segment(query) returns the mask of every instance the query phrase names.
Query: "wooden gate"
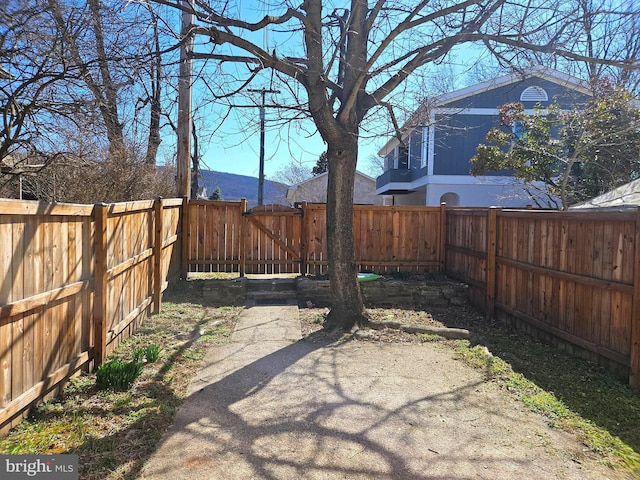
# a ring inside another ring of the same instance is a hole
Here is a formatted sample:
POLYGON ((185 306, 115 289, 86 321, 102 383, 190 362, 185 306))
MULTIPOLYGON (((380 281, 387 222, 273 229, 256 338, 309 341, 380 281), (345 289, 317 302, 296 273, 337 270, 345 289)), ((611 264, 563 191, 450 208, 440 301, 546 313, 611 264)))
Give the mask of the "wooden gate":
POLYGON ((302 236, 303 224, 303 210, 280 205, 266 205, 247 210, 245 200, 238 202, 208 201, 196 200, 189 202, 184 227, 188 237, 183 254, 183 266, 185 275, 189 272, 225 272, 274 274, 303 272, 302 236))
POLYGON ((244 214, 246 228, 243 243, 244 250, 243 254, 245 273, 264 274, 297 273, 303 273, 302 230, 302 222, 303 210, 280 205, 267 205, 255 207, 244 214))

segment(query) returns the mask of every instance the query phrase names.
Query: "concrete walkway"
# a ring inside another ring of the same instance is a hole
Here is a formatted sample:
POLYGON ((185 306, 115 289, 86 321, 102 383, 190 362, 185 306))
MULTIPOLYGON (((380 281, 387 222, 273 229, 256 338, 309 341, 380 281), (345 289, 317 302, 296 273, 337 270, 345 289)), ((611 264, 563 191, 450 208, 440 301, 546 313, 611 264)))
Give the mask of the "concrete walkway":
POLYGON ((301 329, 298 317, 298 307, 292 305, 280 306, 255 306, 245 309, 240 316, 237 323, 231 338, 232 343, 253 344, 259 342, 295 342, 301 339, 301 329))
POLYGON ((482 373, 454 360, 451 348, 434 343, 422 345, 379 344, 355 341, 328 344, 326 340, 302 341, 297 306, 257 306, 243 311, 229 345, 213 346, 205 358, 205 365, 192 382, 188 395, 156 452, 149 458, 138 478, 148 480, 224 480, 379 479, 388 480, 465 479, 509 480, 527 478, 539 480, 564 479, 617 479, 626 478, 583 455, 583 446, 569 434, 549 428, 543 418, 528 411, 523 404, 482 378, 482 373))

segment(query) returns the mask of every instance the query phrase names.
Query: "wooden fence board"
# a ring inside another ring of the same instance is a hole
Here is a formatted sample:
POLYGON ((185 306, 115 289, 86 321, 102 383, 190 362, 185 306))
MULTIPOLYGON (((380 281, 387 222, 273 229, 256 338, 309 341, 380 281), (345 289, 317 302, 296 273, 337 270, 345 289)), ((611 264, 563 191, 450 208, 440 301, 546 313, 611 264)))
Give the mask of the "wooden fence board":
MULTIPOLYGON (((67 283, 74 283, 83 277, 80 270, 81 260, 79 256, 82 252, 82 248, 80 244, 81 238, 81 226, 73 219, 67 219, 68 229, 67 277, 67 283)), ((67 314, 67 326, 66 324, 68 353, 65 357, 65 364, 80 354, 77 325, 81 325, 81 296, 77 295, 70 298, 67 314)))
MULTIPOLYGON (((21 219, 16 219, 12 229, 13 258, 11 271, 12 281, 12 295, 14 299, 23 297, 24 273, 25 272, 23 255, 24 249, 24 221, 21 219)), ((12 319, 12 334, 11 353, 12 361, 20 365, 24 362, 24 314, 20 314, 12 319)), ((13 397, 20 394, 25 391, 24 376, 23 368, 14 368, 11 375, 11 396, 13 397)))
POLYGON ((630 366, 635 335, 633 310, 637 272, 635 253, 638 249, 635 243, 637 224, 636 216, 628 212, 567 212, 500 210, 496 217, 495 234, 488 223, 474 223, 474 217, 490 219, 489 210, 483 209, 449 208, 447 214, 446 272, 469 283, 471 296, 479 307, 492 311, 493 304, 507 314, 533 324, 538 328, 630 366), (484 292, 485 302, 477 302, 477 292, 484 292), (491 253, 486 250, 487 241, 492 247, 491 253))
POLYGON ((198 201, 189 203, 189 223, 186 227, 190 234, 187 238, 186 250, 188 254, 185 260, 191 264, 190 271, 213 272, 238 272, 240 267, 240 244, 245 239, 240 227, 242 208, 239 202, 212 202, 198 201))
MULTIPOLYGON (((0 431, 4 431, 20 419, 20 413, 32 403, 54 394, 69 375, 90 361, 100 364, 107 351, 106 339, 101 337, 101 324, 112 329, 112 349, 122 338, 133 333, 148 311, 155 285, 151 279, 155 240, 153 234, 153 202, 133 202, 108 206, 50 205, 34 202, 0 200, 0 431), (104 221, 95 221, 104 212, 104 221)), ((167 240, 164 275, 170 270, 179 271, 180 267, 170 265, 177 257, 173 253, 177 238, 182 200, 170 200, 169 205, 171 220, 166 230, 167 240)))
POLYGON ((624 242, 622 256, 623 259, 622 263, 623 271, 621 281, 626 284, 633 284, 634 280, 634 262, 628 260, 634 258, 635 252, 635 239, 634 241, 636 227, 635 222, 624 222, 624 242))
POLYGON ((606 213, 596 220, 590 215, 574 216, 557 224, 555 228, 560 229, 561 247, 559 253, 548 266, 551 272, 563 271, 576 276, 574 281, 554 274, 560 284, 553 287, 553 300, 562 306, 557 313, 552 307, 549 321, 551 325, 582 339, 595 350, 612 350, 619 359, 629 357, 629 345, 621 339, 620 333, 625 329, 629 338, 631 328, 629 311, 632 297, 632 282, 629 278, 628 260, 622 265, 622 258, 632 258, 630 240, 636 225, 622 217, 608 219, 606 213), (623 268, 618 270, 617 263, 623 268))
POLYGON ((633 281, 634 285, 634 289, 631 308, 631 318, 630 353, 630 373, 629 382, 633 389, 640 389, 640 208, 636 210, 634 240, 634 254, 633 261, 634 277, 633 281))

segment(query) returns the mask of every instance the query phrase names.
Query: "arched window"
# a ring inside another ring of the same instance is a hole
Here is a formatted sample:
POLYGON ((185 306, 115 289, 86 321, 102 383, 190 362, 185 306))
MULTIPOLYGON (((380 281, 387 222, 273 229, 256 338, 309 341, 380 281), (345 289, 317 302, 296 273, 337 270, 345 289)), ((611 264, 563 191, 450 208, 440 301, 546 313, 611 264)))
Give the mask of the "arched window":
POLYGON ((453 192, 448 192, 444 194, 443 194, 440 199, 440 203, 446 203, 448 207, 449 206, 459 206, 459 195, 453 192))
POLYGON ((525 89, 522 93, 520 97, 520 101, 535 102, 544 101, 548 101, 548 96, 546 91, 542 87, 536 86, 530 86, 525 89))

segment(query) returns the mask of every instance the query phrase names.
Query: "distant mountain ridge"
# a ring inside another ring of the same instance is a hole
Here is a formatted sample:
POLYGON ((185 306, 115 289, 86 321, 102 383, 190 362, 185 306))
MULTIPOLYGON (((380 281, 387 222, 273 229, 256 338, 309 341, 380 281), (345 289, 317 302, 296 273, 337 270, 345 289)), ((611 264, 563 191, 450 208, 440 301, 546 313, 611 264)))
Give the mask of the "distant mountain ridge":
MULTIPOLYGON (((258 190, 258 178, 249 176, 206 170, 200 170, 199 180, 199 185, 206 187, 207 196, 211 195, 218 186, 224 201, 238 201, 243 198, 247 199, 249 208, 253 207, 257 205, 258 190)), ((264 191, 263 204, 283 204, 287 205, 286 197, 287 185, 277 182, 265 179, 264 184, 264 191)))

